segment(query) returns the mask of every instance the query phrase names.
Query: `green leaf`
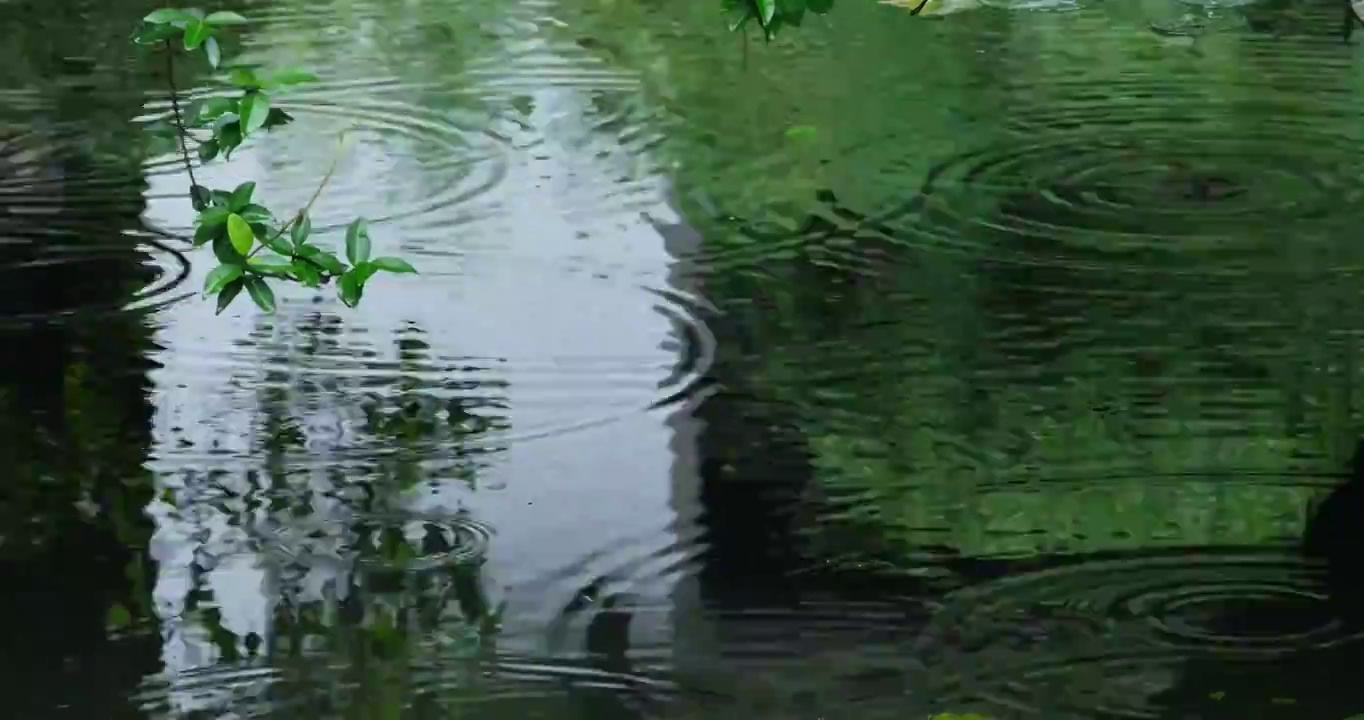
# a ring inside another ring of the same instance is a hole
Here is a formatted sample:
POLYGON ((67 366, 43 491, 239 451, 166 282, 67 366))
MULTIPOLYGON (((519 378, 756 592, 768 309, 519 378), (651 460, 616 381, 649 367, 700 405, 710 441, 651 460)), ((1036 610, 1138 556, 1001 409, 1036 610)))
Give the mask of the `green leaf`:
POLYGON ((211 28, 200 20, 193 20, 186 25, 184 32, 184 46, 186 50, 195 50, 207 40, 211 34, 211 28))
POLYGON ((221 60, 221 48, 216 38, 210 37, 205 40, 203 45, 206 58, 211 68, 217 68, 221 60))
POLYGON ((759 12, 759 19, 762 25, 767 26, 771 24, 777 9, 776 0, 756 0, 759 12))
POLYGON ((211 191, 205 186, 195 184, 191 186, 190 193, 193 206, 196 212, 201 211, 208 207, 211 201, 211 191))
POLYGON ((338 283, 338 294, 343 303, 349 307, 356 307, 362 298, 364 289, 364 281, 352 272, 349 272, 342 275, 338 283))
POLYGON ((234 212, 240 213, 246 207, 251 204, 252 196, 256 186, 255 182, 247 181, 239 185, 233 190, 229 204, 229 208, 234 212))
POLYGON ((230 283, 243 276, 244 270, 240 265, 230 264, 220 264, 207 275, 204 286, 204 295, 213 295, 219 293, 230 283))
POLYGON ((246 260, 244 256, 235 249, 229 237, 225 234, 221 234, 212 240, 212 248, 215 256, 220 263, 227 264, 245 265, 246 260))
POLYGON ((371 241, 368 234, 367 221, 363 218, 356 218, 347 228, 345 245, 347 258, 352 265, 356 265, 369 259, 371 251, 371 241))
POLYGON ((169 40, 181 34, 181 30, 173 25, 167 24, 149 24, 138 30, 133 36, 133 42, 140 45, 151 45, 169 40))
POLYGON ((816 14, 822 15, 828 13, 832 8, 835 0, 806 0, 806 6, 808 10, 816 14))
POLYGON ((357 283, 362 287, 380 270, 370 262, 363 262, 354 266, 349 273, 357 278, 357 283))
POLYGON ((236 25, 245 24, 249 22, 245 17, 235 12, 227 11, 216 11, 208 15, 204 20, 205 23, 215 26, 236 25))
POLYGON ((231 152, 241 145, 242 141, 242 135, 239 122, 235 120, 236 115, 223 115, 224 118, 230 117, 234 120, 223 124, 216 131, 216 136, 225 158, 230 160, 231 152))
POLYGON ((255 257, 248 260, 249 265, 252 269, 265 274, 276 276, 284 276, 293 269, 293 262, 283 257, 255 257))
POLYGON ((296 248, 304 245, 309 238, 312 228, 310 219, 305 210, 301 211, 293 224, 291 228, 291 241, 296 248))
POLYGON ((228 234, 233 248, 240 254, 244 256, 250 251, 255 241, 254 234, 246 220, 234 213, 228 216, 227 222, 228 234))
POLYGON ((273 251, 284 256, 291 256, 294 251, 290 244, 286 241, 277 232, 271 232, 263 237, 262 244, 266 246, 273 251))
POLYGON ((193 247, 200 247, 210 241, 215 239, 221 234, 222 226, 220 225, 201 225, 196 228, 192 241, 193 247))
POLYGON ((210 121, 215 120, 229 113, 236 113, 238 108, 236 98, 214 97, 205 100, 199 107, 197 115, 194 119, 202 121, 210 121))
POLYGON ((381 256, 373 260, 371 265, 379 270, 392 273, 408 273, 417 274, 416 269, 408 262, 400 258, 389 256, 381 256))
POLYGON ((346 265, 332 254, 311 245, 305 245, 296 249, 297 255, 311 261, 331 275, 340 275, 346 272, 346 265))
POLYGON ((229 75, 229 82, 234 85, 246 88, 260 88, 262 84, 254 70, 249 67, 239 66, 233 68, 229 75))
POLYGON ((316 82, 319 80, 318 76, 311 72, 300 68, 287 68, 272 73, 269 79, 265 84, 269 87, 278 87, 297 84, 316 82))
POLYGON ((106 628, 110 630, 121 630, 131 624, 132 620, 130 611, 123 604, 116 603, 108 609, 106 616, 106 628))
POLYGON ((268 130, 288 124, 294 120, 293 116, 278 108, 272 107, 266 120, 262 128, 268 130))
POLYGON ((267 313, 274 313, 276 306, 275 297, 271 288, 264 279, 257 277, 251 277, 246 280, 246 288, 251 298, 261 310, 267 313))
POLYGON ((215 205, 200 212, 196 220, 201 226, 218 227, 226 222, 230 213, 229 209, 225 207, 215 205))
POLYGON ((739 18, 730 24, 729 29, 732 33, 741 29, 748 21, 756 16, 751 5, 745 5, 742 10, 739 18))
POLYGON ((212 190, 211 195, 212 205, 216 207, 220 207, 225 209, 229 209, 231 196, 228 192, 221 190, 212 190))
POLYGON ((206 163, 212 160, 218 155, 219 149, 218 141, 211 139, 201 143, 197 150, 200 161, 206 163))
POLYGON ((270 108, 270 101, 268 96, 258 91, 249 91, 241 100, 239 106, 242 119, 242 135, 245 136, 262 127, 266 121, 270 108))
POLYGON ((167 24, 179 21, 190 21, 196 19, 193 15, 181 9, 169 8, 164 8, 153 11, 143 18, 145 22, 153 24, 167 24))
POLYGON ((254 225, 260 224, 271 225, 275 222, 273 215, 267 208, 257 204, 249 204, 237 211, 249 224, 254 225))
POLYGON ((215 314, 221 314, 241 292, 245 286, 244 278, 240 278, 226 285, 218 294, 215 314))
POLYGON ((318 287, 321 281, 321 277, 319 271, 314 266, 304 259, 295 259, 292 263, 292 272, 295 278, 301 283, 309 287, 318 287))

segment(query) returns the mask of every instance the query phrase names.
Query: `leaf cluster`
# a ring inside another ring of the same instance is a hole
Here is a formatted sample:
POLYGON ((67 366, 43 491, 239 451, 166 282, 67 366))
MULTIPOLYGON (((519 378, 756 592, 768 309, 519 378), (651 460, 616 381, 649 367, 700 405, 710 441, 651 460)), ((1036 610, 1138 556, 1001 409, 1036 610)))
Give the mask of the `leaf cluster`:
POLYGON ((807 12, 823 16, 832 9, 834 0, 722 0, 724 10, 734 18, 729 25, 731 31, 740 31, 751 21, 756 21, 762 30, 766 39, 770 40, 782 26, 800 26, 807 12))
MULTIPOLYGON (((245 182, 230 190, 212 189, 194 182, 187 150, 185 160, 191 179, 190 198, 196 213, 193 247, 210 246, 219 263, 207 276, 204 293, 217 296, 217 313, 224 311, 243 291, 264 311, 273 313, 276 303, 270 280, 282 280, 316 288, 336 278, 339 297, 349 307, 358 305, 368 280, 378 272, 416 273, 412 265, 398 257, 372 257, 372 244, 366 219, 358 217, 346 227, 345 260, 314 245, 309 210, 316 197, 284 223, 278 222, 269 209, 255 201, 256 182, 245 182)), ((171 89, 177 130, 182 143, 198 142, 197 155, 202 164, 221 156, 224 161, 249 137, 287 125, 295 118, 275 105, 269 92, 284 87, 318 80, 314 74, 296 67, 266 73, 259 65, 224 65, 218 33, 224 28, 250 22, 236 12, 165 8, 148 14, 132 40, 139 45, 160 45, 170 54, 178 43, 188 52, 202 52, 210 67, 220 72, 224 91, 194 101, 182 116, 173 85, 171 89), (207 136, 199 140, 191 133, 196 129, 207 136)))

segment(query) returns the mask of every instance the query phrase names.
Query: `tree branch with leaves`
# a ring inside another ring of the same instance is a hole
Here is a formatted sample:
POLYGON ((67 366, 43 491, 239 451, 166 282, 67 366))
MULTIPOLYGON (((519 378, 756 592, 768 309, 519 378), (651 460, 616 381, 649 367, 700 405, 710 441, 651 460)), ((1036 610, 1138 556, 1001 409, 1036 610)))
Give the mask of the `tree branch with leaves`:
POLYGON ((196 248, 210 246, 219 264, 206 276, 204 294, 217 296, 217 314, 227 308, 243 291, 265 312, 274 312, 277 303, 270 281, 285 281, 316 288, 336 280, 340 300, 354 308, 362 298, 367 281, 379 272, 416 273, 408 261, 392 256, 373 257, 367 221, 362 216, 349 223, 345 233, 344 260, 314 244, 310 211, 335 171, 335 161, 308 202, 286 221, 278 222, 270 210, 255 200, 255 182, 245 182, 230 190, 209 188, 196 182, 189 146, 194 145, 200 164, 221 157, 225 162, 247 139, 292 123, 296 118, 273 104, 272 90, 318 80, 314 74, 300 69, 285 69, 264 74, 259 66, 244 64, 224 65, 219 33, 250 21, 231 10, 208 13, 196 8, 164 8, 148 14, 133 38, 134 43, 164 52, 172 113, 180 152, 190 183, 188 195, 196 214, 192 244, 196 248), (215 95, 194 100, 183 108, 174 79, 175 58, 179 48, 193 55, 199 53, 233 96, 215 95))

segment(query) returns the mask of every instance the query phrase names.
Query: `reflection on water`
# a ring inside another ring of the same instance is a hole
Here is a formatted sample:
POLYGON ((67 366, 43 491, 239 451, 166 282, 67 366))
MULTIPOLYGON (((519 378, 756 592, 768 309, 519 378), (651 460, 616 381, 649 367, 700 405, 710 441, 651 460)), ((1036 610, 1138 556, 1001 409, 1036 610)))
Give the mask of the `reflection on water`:
MULTIPOLYGON (((301 122, 197 173, 210 186, 253 179, 281 213, 303 203, 338 152, 339 170, 314 211, 319 231, 367 215, 377 242, 413 259, 423 274, 380 280, 357 311, 303 290, 282 294, 277 314, 225 313, 192 296, 207 268, 187 247, 186 178, 158 131, 169 110, 152 60, 126 51, 137 3, 78 4, 82 34, 42 32, 71 22, 46 5, 0 0, 7 18, 0 78, 0 330, 7 342, 0 407, 9 482, 1 500, 0 679, 22 717, 607 717, 923 717, 935 712, 1087 717, 1346 717, 1364 708, 1350 675, 1364 649, 1351 599, 1354 481, 1313 520, 1311 561, 1297 551, 1312 504, 1343 478, 1359 430, 1357 209, 1361 146, 1357 49, 1338 42, 1339 6, 1304 2, 983 3, 928 20, 892 6, 854 2, 764 45, 725 34, 714 6, 633 1, 278 2, 238 8, 256 18, 235 48, 247 61, 315 67, 325 80, 280 97, 301 122)), ((207 87, 207 79, 184 67, 180 87, 207 87)))

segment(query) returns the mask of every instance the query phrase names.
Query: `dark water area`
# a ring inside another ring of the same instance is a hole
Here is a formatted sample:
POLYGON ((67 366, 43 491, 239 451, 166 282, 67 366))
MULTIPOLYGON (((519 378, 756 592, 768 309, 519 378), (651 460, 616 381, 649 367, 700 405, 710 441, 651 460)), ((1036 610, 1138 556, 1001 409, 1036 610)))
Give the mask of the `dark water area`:
MULTIPOLYGON (((336 241, 352 216, 370 217, 377 247, 410 259, 422 274, 377 278, 355 311, 325 292, 283 288, 273 316, 240 303, 219 316, 199 294, 212 259, 189 247, 188 179, 166 134, 165 66, 127 41, 149 2, 0 2, 0 468, 0 685, 11 716, 26 718, 892 718, 1348 718, 1364 713, 1361 543, 1364 501, 1350 461, 1363 430, 1361 372, 1364 49, 1341 41, 1338 3, 1095 0, 934 4, 923 12, 850 0, 767 43, 727 33, 717 4, 603 0, 252 2, 224 5, 254 19, 224 49, 247 62, 310 67, 323 79, 279 95, 299 123, 248 142, 230 161, 196 168, 200 183, 226 187, 251 178, 279 216, 304 204, 334 158, 340 164, 313 212, 314 229, 336 241)), ((201 94, 211 83, 199 67, 176 67, 177 86, 201 94)))

